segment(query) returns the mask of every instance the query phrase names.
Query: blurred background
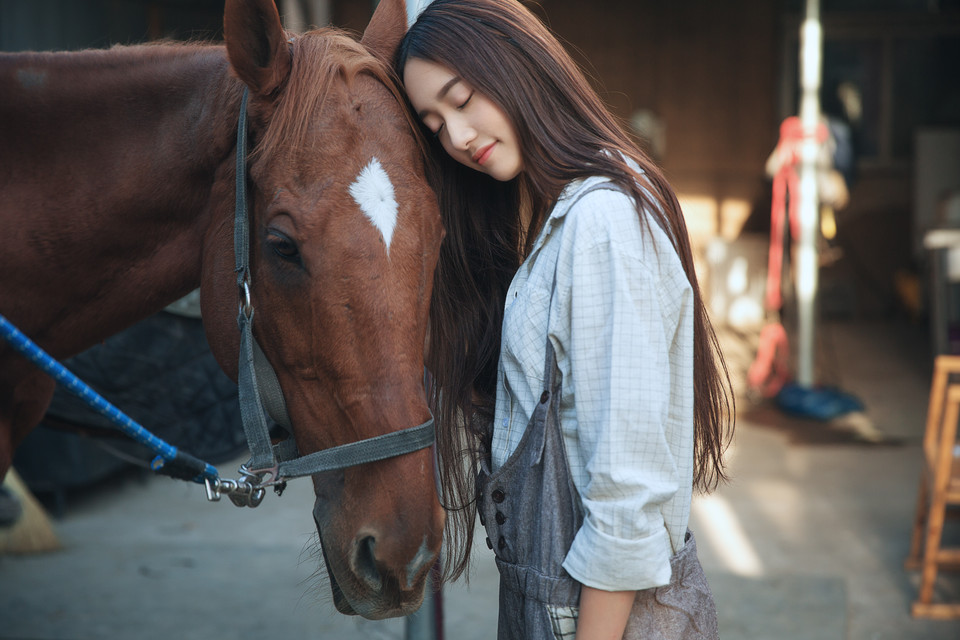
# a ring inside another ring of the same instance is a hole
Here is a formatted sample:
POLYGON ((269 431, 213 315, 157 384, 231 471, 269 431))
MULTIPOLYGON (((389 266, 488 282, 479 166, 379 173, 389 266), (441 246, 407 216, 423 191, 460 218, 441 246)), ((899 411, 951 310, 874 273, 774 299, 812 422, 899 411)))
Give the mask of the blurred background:
MULTIPOLYGON (((919 587, 918 574, 902 565, 910 550, 934 358, 960 349, 960 0, 819 0, 819 26, 822 35, 819 107, 828 132, 819 197, 818 272, 813 357, 815 384, 843 390, 853 402, 817 418, 784 411, 775 394, 750 380, 766 326, 782 323, 787 337, 783 381, 792 379, 797 359, 794 282, 788 233, 782 309, 765 305, 773 182, 782 165, 781 122, 800 113, 802 27, 808 6, 804 0, 541 0, 527 3, 562 39, 615 112, 661 167, 679 195, 694 244, 700 277, 738 397, 738 433, 730 452, 732 483, 696 501, 691 522, 720 610, 723 638, 959 638, 960 616, 937 620, 910 615, 919 587)), ((0 638, 155 637, 134 620, 164 614, 155 633, 235 638, 266 614, 285 620, 289 637, 376 637, 403 637, 402 624, 343 621, 304 584, 315 569, 313 555, 298 565, 312 530, 306 493, 302 505, 236 514, 158 481, 112 455, 99 462, 103 446, 49 423, 18 453, 17 469, 50 512, 65 549, 53 554, 0 556, 0 638), (230 558, 249 543, 259 548, 273 589, 306 605, 234 606, 227 618, 216 605, 186 596, 216 572, 213 589, 248 579, 230 558), (129 552, 131 566, 111 564, 114 589, 91 590, 93 564, 71 564, 99 553, 113 559, 129 552), (195 634, 170 622, 186 611, 206 621, 195 634), (214 569, 201 573, 196 556, 221 559, 214 569), (159 536, 161 547, 126 549, 133 537, 140 546, 159 536), (279 570, 300 571, 279 588, 279 570), (161 512, 178 524, 149 524, 161 512), (234 532, 214 546, 203 534, 224 535, 234 532), (290 540, 276 534, 287 527, 300 532, 290 540)), ((220 39, 223 0, 0 0, 0 51, 80 49, 167 39, 220 39)), ((109 355, 111 371, 124 367, 122 354, 140 344, 190 345, 190 353, 164 353, 140 379, 156 379, 155 370, 178 371, 167 384, 197 386, 179 376, 204 376, 217 395, 216 442, 185 441, 226 461, 240 454, 243 442, 232 399, 194 341, 203 332, 194 313, 180 308, 150 323, 109 355)), ((445 588, 442 609, 447 633, 467 638, 495 636, 495 571, 482 553, 471 584, 445 588)), ((360 34, 374 9, 372 0, 276 0, 287 27, 295 31, 331 24, 360 34)), ((960 602, 960 583, 941 571, 935 599, 960 602)), ((151 415, 151 396, 132 374, 129 385, 151 415)), ((53 409, 48 423, 71 422, 69 405, 53 409)), ((960 540, 948 521, 943 542, 960 540)), ((107 355, 85 354, 104 367, 107 355)))

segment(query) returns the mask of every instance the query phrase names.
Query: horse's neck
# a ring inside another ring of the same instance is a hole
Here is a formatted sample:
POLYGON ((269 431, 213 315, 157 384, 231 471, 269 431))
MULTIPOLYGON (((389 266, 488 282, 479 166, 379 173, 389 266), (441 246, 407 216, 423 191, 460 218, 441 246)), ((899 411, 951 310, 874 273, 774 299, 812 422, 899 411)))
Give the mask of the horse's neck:
POLYGON ((218 127, 222 115, 235 109, 232 98, 238 96, 237 82, 227 79, 228 64, 222 47, 175 44, 167 45, 125 47, 64 53, 29 53, 0 55, 0 89, 5 98, 0 104, 3 116, 0 131, 15 133, 18 127, 29 127, 34 150, 40 141, 53 151, 77 149, 81 145, 100 147, 121 139, 128 144, 118 146, 124 153, 137 152, 155 156, 164 150, 148 146, 159 142, 179 144, 188 156, 178 158, 180 164, 186 161, 201 162, 212 153, 207 148, 225 140, 221 134, 231 126, 218 127), (209 143, 200 149, 193 143, 201 141, 209 143))
POLYGON ((0 303, 28 308, 39 333, 63 333, 64 327, 53 325, 65 309, 82 314, 99 313, 122 326, 155 311, 199 283, 202 238, 211 221, 211 195, 219 172, 232 152, 239 88, 228 76, 223 49, 180 45, 135 47, 65 54, 17 54, 0 56, 0 218, 9 247, 0 252, 0 303))

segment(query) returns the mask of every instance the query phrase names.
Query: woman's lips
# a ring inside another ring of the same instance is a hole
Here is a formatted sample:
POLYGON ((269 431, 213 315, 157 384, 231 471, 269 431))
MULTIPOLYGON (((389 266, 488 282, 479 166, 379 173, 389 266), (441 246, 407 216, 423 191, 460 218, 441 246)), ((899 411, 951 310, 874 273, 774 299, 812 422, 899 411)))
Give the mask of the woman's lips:
POLYGON ((474 155, 473 160, 482 166, 491 155, 496 143, 490 143, 490 144, 482 148, 474 155))

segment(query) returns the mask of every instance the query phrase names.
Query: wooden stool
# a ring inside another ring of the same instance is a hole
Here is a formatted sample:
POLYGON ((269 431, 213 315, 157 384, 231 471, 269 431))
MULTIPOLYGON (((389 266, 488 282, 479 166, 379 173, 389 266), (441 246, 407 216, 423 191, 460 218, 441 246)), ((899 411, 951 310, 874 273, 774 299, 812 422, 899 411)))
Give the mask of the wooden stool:
POLYGON ((960 381, 951 382, 950 374, 960 374, 960 356, 938 356, 935 361, 923 446, 924 461, 917 502, 910 552, 905 564, 907 569, 920 569, 922 573, 918 599, 912 604, 912 616, 940 619, 960 618, 960 603, 933 603, 933 594, 938 569, 960 569, 960 548, 940 548, 947 507, 960 505, 960 457, 957 450, 957 428, 960 415, 960 381))

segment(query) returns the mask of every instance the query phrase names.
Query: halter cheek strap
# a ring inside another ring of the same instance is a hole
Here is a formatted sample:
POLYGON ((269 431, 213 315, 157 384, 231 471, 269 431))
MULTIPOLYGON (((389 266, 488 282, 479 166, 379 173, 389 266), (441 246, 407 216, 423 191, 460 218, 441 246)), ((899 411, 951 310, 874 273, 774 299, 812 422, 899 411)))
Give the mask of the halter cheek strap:
POLYGON ((257 506, 261 500, 266 486, 283 484, 287 479, 364 464, 417 451, 433 444, 435 437, 433 417, 421 425, 300 456, 292 438, 292 427, 277 376, 253 335, 254 310, 251 298, 251 275, 249 261, 249 225, 246 176, 248 90, 244 89, 241 102, 237 136, 236 195, 234 246, 237 282, 240 298, 238 324, 241 333, 238 380, 241 415, 251 457, 239 470, 246 479, 239 481, 207 481, 208 497, 218 500, 221 493, 229 494, 234 503, 243 506, 257 506), (288 439, 275 446, 271 442, 267 415, 291 434, 288 439), (242 491, 232 488, 232 483, 253 489, 242 491))

